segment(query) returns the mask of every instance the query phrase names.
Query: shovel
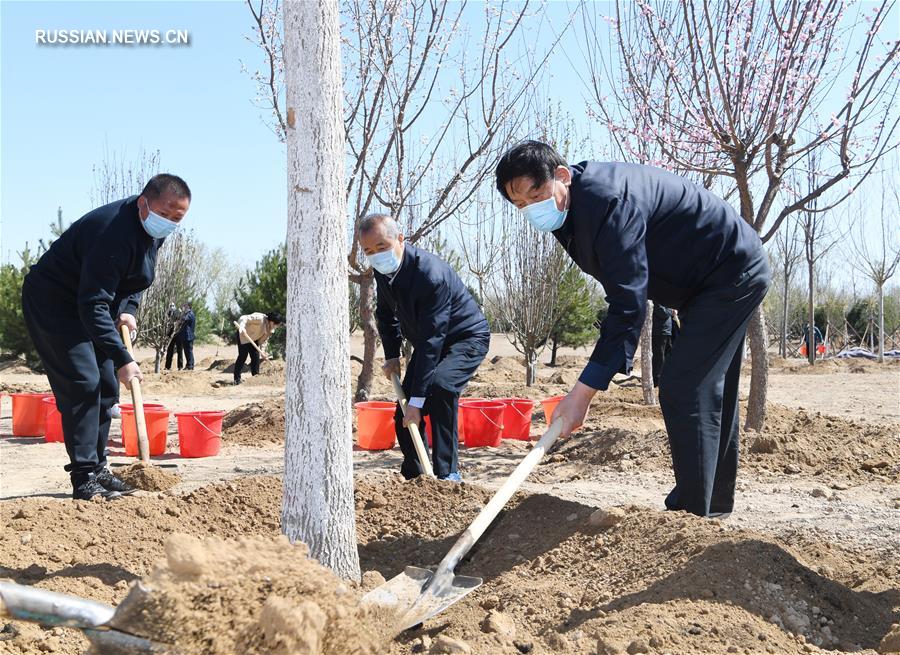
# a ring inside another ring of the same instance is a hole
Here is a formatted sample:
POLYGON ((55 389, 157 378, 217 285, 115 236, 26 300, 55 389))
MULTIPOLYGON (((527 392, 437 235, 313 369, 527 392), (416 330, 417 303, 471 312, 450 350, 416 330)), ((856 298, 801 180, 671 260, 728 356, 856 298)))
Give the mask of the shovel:
POLYGON ((426 569, 409 566, 400 574, 366 594, 361 600, 361 605, 390 610, 397 618, 394 628, 399 632, 420 624, 460 600, 482 584, 482 578, 454 574, 454 569, 476 543, 519 487, 560 435, 562 423, 557 419, 516 468, 453 546, 441 562, 434 573, 426 569))
POLYGON ((238 332, 244 335, 260 355, 263 361, 269 361, 269 357, 261 350, 254 340, 251 339, 244 329, 243 330, 237 321, 233 321, 233 325, 237 328, 238 332))
POLYGON ((126 598, 117 608, 79 597, 48 591, 30 586, 0 581, 0 618, 4 617, 37 623, 47 627, 65 626, 81 629, 92 645, 91 653, 99 655, 125 655, 130 654, 177 655, 178 651, 172 647, 131 632, 126 626, 132 622, 128 617, 140 615, 140 601, 150 592, 139 583, 132 588, 126 598))
MULTIPOLYGON (((149 445, 140 382, 134 377, 130 384, 138 441, 139 455, 140 461, 147 463, 150 461, 149 445)), ((128 326, 122 325, 121 330, 122 338, 126 348, 130 355, 134 358, 130 332, 128 326)))
MULTIPOLYGON (((411 423, 408 427, 417 455, 423 471, 429 477, 434 477, 434 473, 419 430, 419 426, 411 423)), ((405 417, 408 403, 398 376, 395 373, 392 377, 394 388, 402 411, 405 417)))

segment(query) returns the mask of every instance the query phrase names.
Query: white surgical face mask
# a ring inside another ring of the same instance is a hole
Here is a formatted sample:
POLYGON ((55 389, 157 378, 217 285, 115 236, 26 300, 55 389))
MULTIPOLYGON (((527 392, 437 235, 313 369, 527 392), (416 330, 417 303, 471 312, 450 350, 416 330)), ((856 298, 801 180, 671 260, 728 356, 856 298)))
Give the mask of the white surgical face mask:
POLYGON ((553 191, 557 180, 554 178, 551 188, 551 193, 550 198, 527 205, 520 210, 530 224, 538 230, 544 232, 551 232, 561 227, 565 221, 567 210, 559 210, 556 201, 553 191))
POLYGON ((141 222, 146 232, 153 238, 164 238, 168 236, 178 229, 179 224, 153 212, 150 208, 149 203, 145 198, 148 214, 146 219, 141 222))
POLYGON ((401 260, 396 254, 393 247, 387 250, 367 256, 367 260, 375 270, 384 275, 390 275, 397 271, 401 264, 401 260))

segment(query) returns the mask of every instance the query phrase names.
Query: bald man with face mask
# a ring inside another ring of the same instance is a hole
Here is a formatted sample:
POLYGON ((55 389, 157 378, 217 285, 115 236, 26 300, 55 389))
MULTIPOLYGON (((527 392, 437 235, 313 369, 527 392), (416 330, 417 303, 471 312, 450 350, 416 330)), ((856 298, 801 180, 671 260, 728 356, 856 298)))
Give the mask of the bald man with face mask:
POLYGON ((487 321, 469 291, 454 270, 440 258, 407 242, 393 218, 385 214, 373 214, 362 219, 358 232, 360 243, 374 271, 377 289, 376 319, 384 350, 385 359, 384 372, 388 378, 400 374, 401 343, 405 337, 414 348, 402 384, 409 401, 405 418, 398 404, 395 419, 398 441, 405 457, 400 471, 407 480, 423 473, 407 427, 414 423, 424 429, 423 415, 430 415, 433 447, 433 469, 437 478, 457 482, 462 481, 458 469, 458 403, 460 394, 487 354, 490 337, 487 321))

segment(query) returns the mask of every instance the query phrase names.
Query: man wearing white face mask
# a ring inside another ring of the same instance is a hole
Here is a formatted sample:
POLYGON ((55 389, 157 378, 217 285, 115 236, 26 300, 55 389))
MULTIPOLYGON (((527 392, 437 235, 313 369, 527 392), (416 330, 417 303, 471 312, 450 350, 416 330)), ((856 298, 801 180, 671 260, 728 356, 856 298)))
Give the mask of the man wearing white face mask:
POLYGON ((358 232, 360 244, 375 272, 377 291, 376 318, 385 356, 384 373, 389 378, 400 373, 401 339, 406 338, 413 346, 413 354, 408 364, 402 387, 409 400, 405 419, 398 404, 395 416, 397 436, 404 457, 401 474, 408 480, 422 473, 408 428, 414 422, 424 430, 423 414, 430 416, 433 446, 433 469, 438 478, 459 482, 457 409, 460 394, 487 354, 490 337, 487 321, 470 293, 454 270, 438 257, 406 242, 395 221, 386 214, 372 214, 362 219, 358 232))
POLYGON ((189 208, 191 195, 186 182, 175 175, 159 174, 148 180, 141 194, 97 208, 73 223, 49 248, 25 277, 22 294, 23 312, 28 331, 42 360, 62 418, 65 446, 71 462, 65 468, 70 474, 75 499, 89 499, 97 495, 109 499, 132 491, 106 467, 106 451, 112 407, 118 401, 119 382, 130 388, 132 379, 142 380, 140 369, 124 346, 118 328, 126 325, 134 334, 137 329, 135 316, 142 292, 150 286, 154 278, 157 253, 165 238, 177 229, 189 208))
POLYGON ((763 298, 770 282, 769 262, 755 231, 723 200, 687 180, 657 168, 626 163, 584 162, 570 166, 550 145, 526 140, 503 155, 496 169, 496 188, 538 230, 552 232, 578 266, 602 284, 610 307, 599 340, 578 382, 555 410, 554 420, 561 420, 563 436, 582 424, 594 394, 606 388, 616 372, 629 373, 649 299, 678 311, 685 323, 660 375, 660 402, 672 452, 675 487, 665 500, 666 507, 708 517, 732 512, 738 461, 738 389, 743 341, 750 317, 763 298))

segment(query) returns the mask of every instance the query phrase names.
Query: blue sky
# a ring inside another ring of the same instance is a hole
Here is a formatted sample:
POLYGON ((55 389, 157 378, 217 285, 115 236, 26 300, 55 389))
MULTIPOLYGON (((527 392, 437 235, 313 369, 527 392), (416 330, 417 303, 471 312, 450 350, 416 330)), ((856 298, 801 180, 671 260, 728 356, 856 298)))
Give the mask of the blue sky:
POLYGON ((135 158, 142 148, 161 151, 162 167, 187 179, 194 195, 188 223, 209 245, 223 247, 236 259, 250 263, 285 237, 284 151, 252 102, 255 87, 241 69, 240 61, 256 63, 257 51, 244 37, 250 33, 250 16, 243 2, 4 2, 0 3, 2 26, 2 99, 0 105, 2 196, 0 200, 0 261, 8 261, 26 243, 48 235, 48 226, 60 205, 68 222, 91 210, 92 166, 102 160, 106 149, 135 158), (35 29, 189 29, 191 46, 36 46, 35 29))

